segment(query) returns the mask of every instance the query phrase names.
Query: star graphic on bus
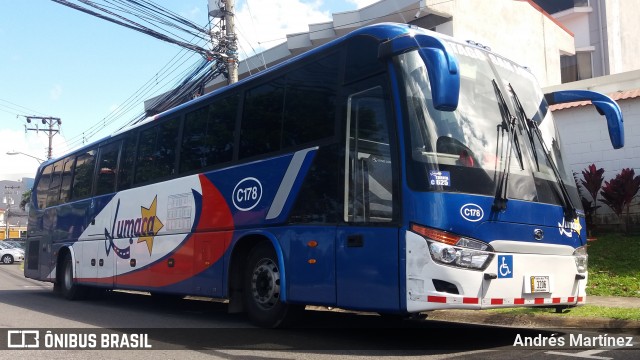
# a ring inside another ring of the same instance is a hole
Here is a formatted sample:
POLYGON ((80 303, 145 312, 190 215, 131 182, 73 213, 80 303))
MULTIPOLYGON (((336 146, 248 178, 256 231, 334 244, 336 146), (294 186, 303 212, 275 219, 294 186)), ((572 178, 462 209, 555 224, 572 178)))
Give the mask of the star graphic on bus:
POLYGON ((141 206, 141 216, 143 220, 143 224, 140 235, 138 238, 137 243, 146 242, 147 246, 150 256, 152 252, 154 238, 163 227, 164 225, 156 215, 157 205, 157 194, 149 208, 141 206))
POLYGON ((572 228, 579 234, 582 228, 582 227, 578 218, 575 218, 573 223, 572 224, 572 228))

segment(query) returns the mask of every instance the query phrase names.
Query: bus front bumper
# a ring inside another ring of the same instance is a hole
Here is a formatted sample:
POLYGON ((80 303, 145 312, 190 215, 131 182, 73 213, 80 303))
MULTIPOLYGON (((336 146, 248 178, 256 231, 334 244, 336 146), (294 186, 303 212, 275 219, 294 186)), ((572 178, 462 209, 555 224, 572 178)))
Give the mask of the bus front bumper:
POLYGON ((574 306, 584 304, 586 300, 586 286, 588 273, 578 273, 574 256, 558 255, 496 252, 492 259, 484 271, 474 270, 446 265, 435 262, 431 257, 425 239, 411 232, 407 232, 406 261, 406 310, 411 313, 440 309, 481 309, 505 307, 558 306, 574 306))

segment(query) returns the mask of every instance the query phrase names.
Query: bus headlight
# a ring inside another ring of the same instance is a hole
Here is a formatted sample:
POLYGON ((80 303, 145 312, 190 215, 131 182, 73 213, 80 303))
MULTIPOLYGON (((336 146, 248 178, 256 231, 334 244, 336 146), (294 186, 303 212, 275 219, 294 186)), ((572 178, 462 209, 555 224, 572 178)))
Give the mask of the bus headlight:
POLYGON ((588 261, 587 247, 583 246, 576 249, 573 254, 578 272, 583 273, 587 271, 588 261))
POLYGON ((477 270, 484 270, 491 261, 494 255, 492 247, 488 244, 478 240, 471 239, 450 233, 414 224, 412 224, 411 230, 424 237, 429 245, 430 254, 433 260, 439 263, 459 267, 477 270))

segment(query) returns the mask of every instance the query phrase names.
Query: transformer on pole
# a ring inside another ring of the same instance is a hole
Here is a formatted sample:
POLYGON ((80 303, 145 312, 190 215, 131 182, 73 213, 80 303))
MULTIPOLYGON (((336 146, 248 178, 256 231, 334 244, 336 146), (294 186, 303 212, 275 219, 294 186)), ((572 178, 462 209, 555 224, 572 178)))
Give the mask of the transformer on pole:
POLYGON ((220 24, 220 31, 211 31, 212 42, 214 48, 213 53, 218 55, 226 63, 228 83, 229 85, 238 81, 238 58, 237 54, 238 48, 234 22, 235 0, 210 0, 209 4, 210 6, 209 16, 221 19, 220 24))

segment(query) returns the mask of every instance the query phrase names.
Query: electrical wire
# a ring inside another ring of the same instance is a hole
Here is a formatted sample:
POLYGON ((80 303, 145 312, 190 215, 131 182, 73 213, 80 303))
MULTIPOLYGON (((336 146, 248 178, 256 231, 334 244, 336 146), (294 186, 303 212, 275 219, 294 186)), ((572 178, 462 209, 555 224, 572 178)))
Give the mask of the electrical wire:
POLYGON ((203 55, 205 58, 210 56, 209 52, 204 48, 179 40, 174 39, 166 35, 153 30, 123 16, 117 14, 88 0, 77 0, 84 4, 98 9, 107 14, 114 17, 111 17, 83 7, 65 0, 50 0, 52 1, 86 13, 102 19, 143 33, 161 40, 181 46, 190 49, 203 55))

